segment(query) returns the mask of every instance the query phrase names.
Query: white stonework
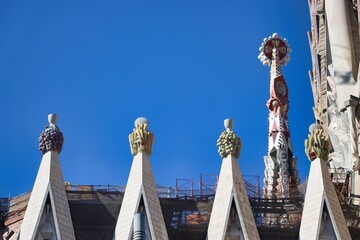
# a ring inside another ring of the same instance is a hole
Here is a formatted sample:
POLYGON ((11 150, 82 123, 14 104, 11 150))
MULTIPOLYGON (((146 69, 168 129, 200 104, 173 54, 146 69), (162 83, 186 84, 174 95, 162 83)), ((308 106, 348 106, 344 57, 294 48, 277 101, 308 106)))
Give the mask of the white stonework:
POLYGON ((329 51, 328 55, 332 57, 328 59, 328 65, 332 65, 334 69, 334 81, 336 85, 337 99, 340 106, 348 99, 350 94, 358 96, 359 92, 359 85, 357 85, 358 70, 359 58, 358 60, 359 50, 356 46, 359 45, 358 39, 356 39, 353 35, 351 27, 351 23, 356 21, 355 15, 351 8, 352 7, 348 0, 325 0, 325 7, 327 26, 327 31, 329 46, 329 51))
POLYGON ((43 155, 41 163, 35 182, 27 208, 20 230, 20 240, 46 239, 69 240, 75 240, 75 236, 70 212, 61 169, 58 152, 50 151, 43 155))
MULTIPOLYGON (((355 191, 354 192, 355 195, 360 196, 360 171, 354 171, 353 173, 353 177, 352 181, 354 186, 353 187, 355 191)), ((360 198, 353 198, 352 203, 358 205, 360 205, 360 198)))
POLYGON ((230 154, 225 158, 223 160, 222 165, 213 206, 209 223, 207 239, 210 240, 216 240, 235 239, 228 235, 238 234, 236 239, 246 239, 253 240, 260 239, 246 190, 245 185, 238 163, 238 160, 230 154), (230 219, 235 212, 240 222, 239 226, 236 226, 237 230, 231 233, 227 233, 230 228, 233 230, 233 228, 230 224, 230 219), (235 205, 235 209, 231 208, 235 205))
POLYGON ((360 51, 359 28, 358 20, 356 18, 358 13, 353 10, 358 8, 358 3, 345 0, 310 0, 309 3, 312 27, 309 33, 310 49, 311 49, 313 66, 310 76, 314 99, 314 112, 317 122, 321 124, 326 131, 334 150, 331 154, 331 168, 344 168, 355 171, 360 169, 358 144, 359 140, 359 131, 356 127, 360 116, 360 113, 355 111, 355 106, 350 107, 347 103, 352 100, 353 96, 359 97, 360 91, 359 75, 360 51))
POLYGON ((330 155, 330 168, 342 168, 353 172, 353 177, 350 184, 351 190, 348 196, 353 204, 360 204, 360 201, 355 197, 350 197, 360 195, 359 181, 360 175, 356 174, 360 171, 360 155, 359 151, 360 147, 360 126, 359 122, 360 116, 360 108, 359 104, 360 90, 360 76, 359 72, 360 60, 359 18, 360 2, 355 0, 351 1, 345 0, 309 0, 309 4, 311 21, 311 29, 308 34, 312 59, 312 69, 310 72, 310 77, 314 100, 314 113, 317 123, 321 124, 327 136, 331 143, 333 150, 330 155))
POLYGON ((136 213, 138 212, 141 199, 143 201, 145 209, 145 214, 147 218, 148 225, 150 229, 151 237, 145 239, 162 240, 167 240, 168 236, 162 212, 158 196, 156 191, 156 187, 149 158, 147 154, 141 152, 134 156, 134 157, 123 200, 118 218, 114 236, 114 240, 128 240, 132 237, 133 227, 133 220, 136 213))
POLYGON ((304 205, 299 235, 299 240, 310 240, 325 239, 329 240, 333 239, 342 240, 347 240, 351 238, 335 189, 330 177, 325 161, 318 158, 311 162, 311 164, 304 205))

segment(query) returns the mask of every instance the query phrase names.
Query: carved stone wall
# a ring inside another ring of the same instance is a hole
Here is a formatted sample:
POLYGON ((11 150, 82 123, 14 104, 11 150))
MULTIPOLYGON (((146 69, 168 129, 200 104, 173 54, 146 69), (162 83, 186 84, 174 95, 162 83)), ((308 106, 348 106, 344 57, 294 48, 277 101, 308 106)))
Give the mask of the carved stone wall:
POLYGON ((317 123, 321 124, 324 130, 325 137, 328 137, 333 147, 329 160, 331 168, 341 168, 359 170, 358 131, 358 118, 357 104, 346 104, 352 99, 356 99, 359 95, 358 70, 360 53, 359 30, 357 6, 357 1, 339 0, 310 0, 311 31, 308 33, 312 58, 312 69, 310 72, 310 77, 314 99, 314 113, 317 123))

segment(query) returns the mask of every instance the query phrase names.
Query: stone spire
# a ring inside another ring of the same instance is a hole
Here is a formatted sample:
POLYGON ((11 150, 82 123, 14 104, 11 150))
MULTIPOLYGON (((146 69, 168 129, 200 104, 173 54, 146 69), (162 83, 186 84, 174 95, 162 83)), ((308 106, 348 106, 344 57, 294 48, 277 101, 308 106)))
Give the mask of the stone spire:
POLYGON ((291 50, 286 40, 274 33, 271 37, 265 38, 260 48, 259 60, 266 66, 271 66, 270 77, 270 98, 266 104, 269 110, 269 124, 268 147, 268 155, 264 157, 265 167, 265 173, 263 194, 265 198, 288 198, 294 194, 298 194, 297 188, 299 182, 296 164, 296 158, 294 157, 290 139, 290 131, 288 125, 288 118, 287 114, 289 109, 288 90, 286 82, 281 72, 281 66, 285 66, 290 59, 289 54, 291 50))
POLYGON ((41 239, 75 240, 75 236, 69 207, 62 174, 59 157, 59 152, 61 151, 63 142, 63 135, 56 125, 57 117, 54 113, 48 116, 49 124, 41 134, 39 138, 40 145, 39 147, 43 155, 41 163, 29 201, 21 227, 20 232, 20 240, 41 239))
POLYGON ((310 132, 309 139, 305 141, 305 152, 311 162, 310 170, 301 223, 299 235, 299 240, 316 239, 351 239, 350 233, 345 220, 341 206, 327 167, 327 159, 331 148, 329 143, 325 136, 323 128, 317 124, 313 124, 309 129, 310 132))
POLYGON ((225 119, 224 124, 226 130, 222 132, 217 142, 218 150, 220 157, 223 158, 220 174, 210 220, 208 230, 207 240, 240 239, 260 239, 246 191, 246 187, 238 163, 238 157, 240 156, 241 144, 240 139, 232 129, 233 127, 233 121, 230 119, 225 119))
POLYGON ((154 179, 150 162, 149 155, 151 154, 153 141, 154 140, 153 135, 148 129, 148 121, 144 118, 138 118, 135 122, 135 127, 129 137, 131 152, 134 157, 120 211, 117 222, 113 240, 125 240, 132 239, 141 235, 143 239, 149 239, 168 240, 167 232, 154 179))

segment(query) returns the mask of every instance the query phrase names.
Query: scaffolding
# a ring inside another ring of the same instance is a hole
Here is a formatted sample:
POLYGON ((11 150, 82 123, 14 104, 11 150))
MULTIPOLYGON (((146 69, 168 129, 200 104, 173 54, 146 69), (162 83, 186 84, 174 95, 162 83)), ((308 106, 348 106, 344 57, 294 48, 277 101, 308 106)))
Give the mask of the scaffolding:
POLYGON ((217 189, 218 179, 218 175, 214 174, 201 174, 200 177, 199 186, 200 196, 206 195, 205 196, 211 195, 215 195, 216 187, 217 189))
POLYGON ((330 168, 329 171, 331 179, 338 193, 343 197, 345 202, 348 202, 350 199, 350 191, 351 193, 350 187, 351 171, 347 169, 343 168, 330 168))
POLYGON ((260 179, 259 175, 243 175, 244 180, 248 196, 254 198, 260 198, 260 179))
POLYGON ((178 198, 193 199, 194 197, 194 180, 192 179, 176 179, 175 192, 175 197, 178 198))
MULTIPOLYGON (((168 231, 175 236, 190 231, 198 231, 199 235, 206 231, 210 217, 218 180, 218 176, 214 174, 201 174, 199 180, 199 189, 194 189, 195 183, 194 179, 177 179, 175 187, 167 186, 157 186, 157 190, 168 231)), ((259 229, 264 229, 262 232, 270 231, 270 235, 280 230, 284 230, 296 233, 300 227, 302 211, 307 182, 306 180, 298 186, 298 190, 301 194, 298 197, 273 199, 261 198, 261 189, 259 176, 253 175, 243 175, 244 181, 256 224, 259 229)), ((73 185, 65 182, 65 186, 70 206, 79 206, 85 202, 88 204, 92 203, 98 206, 100 203, 110 208, 119 209, 125 192, 126 186, 102 185, 73 185)), ((360 209, 358 205, 351 204, 349 186, 349 172, 331 170, 330 174, 340 201, 348 226, 356 229, 360 229, 360 209)), ((4 226, 8 226, 22 220, 30 197, 31 191, 21 195, 2 202, 4 206, 8 203, 8 212, 3 215, 4 226)))

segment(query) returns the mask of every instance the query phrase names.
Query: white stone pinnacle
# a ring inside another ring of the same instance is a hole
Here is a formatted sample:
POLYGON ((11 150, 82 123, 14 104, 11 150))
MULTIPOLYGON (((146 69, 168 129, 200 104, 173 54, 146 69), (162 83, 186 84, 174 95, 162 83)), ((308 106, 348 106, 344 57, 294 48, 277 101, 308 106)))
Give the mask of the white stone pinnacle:
MULTIPOLYGON (((136 151, 136 154, 133 154, 134 156, 126 187, 117 222, 113 239, 116 240, 127 240, 132 239, 133 227, 133 222, 135 215, 139 212, 144 212, 147 220, 148 232, 149 236, 145 239, 168 240, 168 236, 162 211, 158 195, 157 196, 156 186, 153 175, 149 157, 148 151, 136 151), (142 201, 144 205, 139 205, 142 201)), ((135 128, 149 121, 145 118, 142 117, 135 120, 135 128)), ((146 135, 145 132, 136 132, 136 134, 146 135)), ((130 134, 130 139, 133 138, 133 134, 130 134)), ((129 144, 133 143, 131 139, 129 144)))
POLYGON ((75 235, 66 193, 64 183, 63 176, 61 170, 60 162, 58 153, 53 151, 49 151, 43 155, 43 156, 31 195, 27 207, 24 218, 21 225, 20 234, 20 240, 44 239, 44 234, 48 234, 50 233, 59 240, 75 240, 75 235), (49 219, 43 222, 42 219, 49 219), (45 227, 47 231, 43 231, 45 227))
POLYGON ((146 123, 148 123, 148 120, 147 119, 143 117, 140 117, 136 119, 134 123, 135 127, 137 127, 139 125, 146 123))
POLYGON ((224 122, 224 126, 226 130, 226 131, 230 131, 232 130, 234 126, 234 122, 233 119, 227 118, 229 119, 225 119, 224 122))
POLYGON ((314 123, 315 124, 311 124, 309 127, 309 131, 310 133, 317 129, 322 129, 322 126, 320 124, 314 123))
POLYGON ((230 154, 225 158, 223 160, 213 206, 207 234, 207 240, 224 240, 229 239, 229 234, 228 229, 236 225, 241 231, 236 233, 241 235, 241 237, 236 239, 256 240, 260 239, 247 193, 246 188, 238 163, 238 159, 230 154), (239 226, 233 222, 231 212, 235 212, 235 216, 239 219, 239 226))
MULTIPOLYGON (((240 150, 238 154, 219 154, 223 158, 218 182, 207 233, 207 240, 243 239, 250 240, 256 240, 260 239, 247 193, 245 184, 239 167, 238 160, 235 156, 240 154, 240 150), (238 228, 236 232, 230 231, 228 230, 234 228, 238 228), (233 236, 234 233, 237 236, 233 236)), ((225 119, 224 123, 227 133, 223 132, 219 139, 225 134, 229 134, 233 127, 234 123, 232 119, 225 119)), ((238 137, 239 147, 240 148, 240 139, 238 137)))
POLYGON ((58 120, 58 116, 55 114, 49 114, 48 117, 48 121, 51 126, 53 125, 57 125, 56 124, 58 120))
POLYGON ((309 177, 302 216, 302 220, 299 233, 299 240, 333 239, 350 240, 351 238, 339 201, 326 164, 327 164, 323 159, 317 158, 311 162, 309 177))
MULTIPOLYGON (((61 168, 59 156, 59 151, 54 151, 54 149, 47 149, 45 150, 31 194, 20 230, 20 240, 49 239, 49 234, 52 236, 51 239, 66 240, 75 240, 75 235, 70 211, 61 168)), ((50 126, 54 126, 57 121, 57 114, 49 114, 48 119, 50 126)))

